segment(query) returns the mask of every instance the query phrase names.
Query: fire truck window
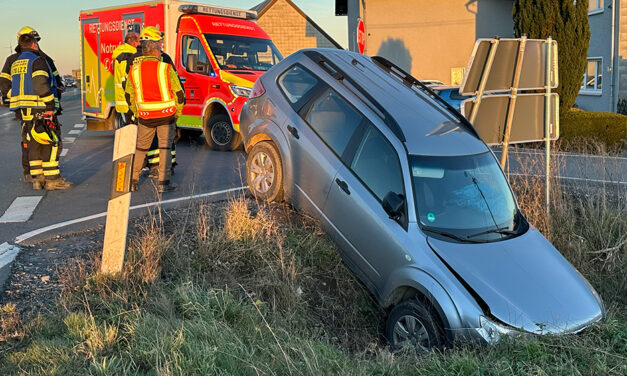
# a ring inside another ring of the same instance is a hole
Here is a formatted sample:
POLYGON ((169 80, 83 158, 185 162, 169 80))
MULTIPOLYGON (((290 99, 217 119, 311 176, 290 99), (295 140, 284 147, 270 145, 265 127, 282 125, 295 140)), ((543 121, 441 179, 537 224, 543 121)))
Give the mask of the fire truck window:
POLYGON ((199 37, 184 35, 181 44, 182 48, 182 65, 190 72, 205 74, 212 74, 213 70, 206 52, 201 43, 199 37))
POLYGON ((259 38, 229 35, 204 34, 215 58, 221 69, 230 70, 241 70, 266 71, 283 58, 274 45, 271 40, 259 38))

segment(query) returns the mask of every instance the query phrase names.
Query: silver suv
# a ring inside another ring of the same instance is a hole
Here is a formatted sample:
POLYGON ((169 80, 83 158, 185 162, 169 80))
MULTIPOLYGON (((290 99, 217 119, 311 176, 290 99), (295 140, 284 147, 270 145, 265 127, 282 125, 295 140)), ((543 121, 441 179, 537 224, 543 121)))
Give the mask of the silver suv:
POLYGON ((480 339, 491 343, 506 335, 578 332, 603 318, 605 314, 603 303, 593 288, 536 229, 530 226, 520 211, 509 185, 492 152, 464 118, 426 86, 384 58, 366 56, 339 50, 311 49, 294 53, 271 69, 255 83, 250 99, 241 114, 241 130, 247 155, 247 179, 251 192, 257 197, 268 201, 287 200, 297 208, 316 217, 339 246, 343 260, 388 311, 386 335, 394 349, 409 345, 425 351, 461 339, 480 339))

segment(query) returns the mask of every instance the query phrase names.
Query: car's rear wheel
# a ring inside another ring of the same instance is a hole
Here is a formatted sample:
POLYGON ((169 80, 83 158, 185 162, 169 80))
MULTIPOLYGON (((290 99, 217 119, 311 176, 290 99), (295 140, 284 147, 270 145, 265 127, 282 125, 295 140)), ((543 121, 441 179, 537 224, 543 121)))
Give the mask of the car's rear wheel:
POLYGON ((393 308, 388 317, 386 324, 386 335, 393 350, 407 349, 415 351, 419 353, 427 353, 433 349, 442 347, 444 344, 444 332, 436 313, 431 307, 416 299, 410 299, 400 303, 393 308))
POLYGON ((218 114, 211 117, 208 122, 203 131, 207 145, 214 150, 223 151, 228 151, 236 149, 241 144, 241 137, 239 132, 235 131, 227 114, 218 114))
POLYGON ((257 198, 269 202, 282 200, 283 194, 283 174, 280 154, 273 143, 265 141, 253 146, 248 155, 247 164, 247 184, 252 194, 257 198))

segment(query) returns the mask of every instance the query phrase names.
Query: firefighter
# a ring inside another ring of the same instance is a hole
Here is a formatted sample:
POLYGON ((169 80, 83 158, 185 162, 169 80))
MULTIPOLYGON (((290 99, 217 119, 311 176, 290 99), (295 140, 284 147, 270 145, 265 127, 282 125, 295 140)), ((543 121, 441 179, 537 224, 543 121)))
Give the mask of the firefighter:
MULTIPOLYGON (((45 58, 47 65, 51 90, 55 96, 55 109, 56 113, 53 119, 57 124, 55 127, 55 132, 59 141, 58 140, 59 155, 62 149, 60 124, 56 118, 56 114, 61 115, 61 110, 60 103, 61 93, 64 89, 62 81, 52 59, 40 50, 37 50, 36 53, 45 58)), ((6 95, 10 89, 10 78, 11 80, 10 68, 12 64, 22 52, 19 43, 15 49, 16 53, 7 58, 0 77, 1 82, 3 77, 7 80, 4 83, 6 89, 0 90, 5 93, 4 98, 8 99, 6 95)), ((32 179, 28 160, 28 143, 25 139, 25 129, 22 129, 22 138, 21 142, 22 156, 22 165, 24 178, 24 182, 28 183, 32 183, 32 179)), ((36 44, 41 39, 38 33, 31 27, 25 26, 19 30, 17 34, 18 42, 21 35, 28 34, 35 38, 36 44)), ((13 120, 20 120, 19 116, 16 112, 16 118, 13 120)))
POLYGON ((132 120, 126 118, 131 116, 128 114, 128 104, 125 97, 125 90, 128 73, 127 66, 128 62, 137 51, 137 46, 140 44, 139 35, 133 32, 129 32, 126 36, 123 44, 118 47, 113 51, 112 56, 114 60, 114 72, 115 106, 116 111, 123 116, 124 122, 128 124, 132 120))
POLYGON ((129 74, 129 81, 126 87, 126 93, 129 100, 130 110, 138 117, 138 129, 137 144, 132 172, 131 191, 137 191, 139 177, 147 152, 156 133, 158 139, 159 157, 159 169, 158 192, 167 192, 177 190, 177 185, 170 182, 171 172, 171 156, 170 152, 176 132, 176 118, 181 115, 184 99, 184 93, 174 69, 171 65, 161 61, 161 47, 159 42, 148 39, 143 46, 144 56, 142 60, 134 64, 129 74))
POLYGON ((21 34, 18 41, 21 52, 10 65, 10 76, 7 80, 3 69, 1 85, 2 91, 8 93, 11 111, 15 111, 22 121, 22 137, 27 143, 29 170, 32 180, 33 188, 51 190, 72 188, 73 184, 60 177, 59 164, 58 140, 53 119, 55 112, 55 98, 50 85, 50 75, 48 65, 45 58, 38 51, 38 45, 34 36, 29 33, 21 34), (11 87, 9 92, 5 90, 6 80, 10 81, 11 87))
MULTIPOLYGON (((62 94, 65 90, 64 82, 57 69, 53 59, 42 51, 39 45, 41 38, 37 31, 28 26, 24 26, 18 31, 17 36, 18 40, 22 34, 31 34, 35 39, 39 49, 39 54, 45 58, 51 75, 50 78, 51 84, 51 88, 55 96, 55 107, 56 115, 61 115, 63 110, 61 106, 61 98, 62 94)), ((15 51, 19 53, 19 43, 15 51)))
MULTIPOLYGON (((147 41, 153 41, 158 42, 162 47, 163 37, 165 35, 154 26, 147 26, 142 29, 140 36, 140 43, 135 54, 128 59, 127 66, 127 72, 133 64, 140 62, 144 59, 143 47, 147 41)), ((146 164, 150 171, 148 176, 152 178, 158 178, 159 152, 157 137, 155 137, 147 154, 146 164)), ((172 163, 171 162, 172 175, 174 172, 174 168, 177 164, 176 157, 176 150, 175 145, 173 142, 171 151, 172 163)), ((170 56, 166 52, 161 52, 161 61, 171 65, 174 70, 174 63, 170 56)))

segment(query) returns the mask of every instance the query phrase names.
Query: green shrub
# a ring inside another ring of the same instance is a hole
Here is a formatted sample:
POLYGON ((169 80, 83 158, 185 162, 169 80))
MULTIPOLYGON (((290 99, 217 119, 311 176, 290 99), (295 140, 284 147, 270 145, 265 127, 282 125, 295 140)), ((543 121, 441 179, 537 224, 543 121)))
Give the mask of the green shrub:
POLYGON ((615 150, 621 148, 624 144, 627 133, 627 116, 613 113, 584 111, 580 110, 571 110, 561 114, 560 119, 560 137, 562 143, 571 144, 586 140, 592 139, 602 143, 607 147, 607 150, 615 150))

